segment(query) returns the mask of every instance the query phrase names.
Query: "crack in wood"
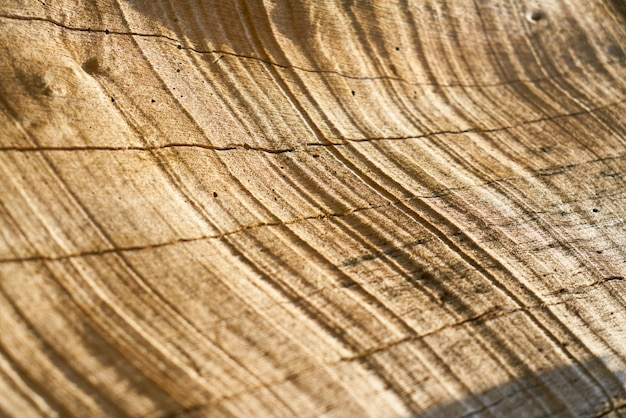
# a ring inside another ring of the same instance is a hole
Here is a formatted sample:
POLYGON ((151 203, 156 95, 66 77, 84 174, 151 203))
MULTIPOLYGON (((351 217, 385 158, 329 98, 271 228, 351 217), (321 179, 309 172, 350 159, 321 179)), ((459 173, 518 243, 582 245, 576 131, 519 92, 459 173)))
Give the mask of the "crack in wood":
MULTIPOLYGON (((203 50, 188 46, 183 46, 178 39, 162 34, 155 34, 127 31, 121 31, 97 28, 87 28, 70 26, 48 18, 41 17, 0 14, 0 18, 25 21, 35 21, 51 24, 63 29, 71 31, 90 33, 99 33, 108 35, 129 36, 148 38, 158 38, 173 42, 178 50, 188 50, 200 54, 215 54, 221 56, 212 63, 214 64, 224 56, 228 56, 257 61, 282 69, 292 69, 309 73, 334 75, 343 78, 361 81, 372 81, 383 80, 394 81, 416 86, 428 86, 444 88, 485 88, 506 86, 520 83, 525 84, 539 83, 567 76, 575 71, 564 72, 538 78, 506 80, 489 83, 437 83, 412 81, 399 77, 383 75, 375 76, 360 76, 348 74, 335 70, 313 69, 293 65, 281 64, 264 58, 222 50, 203 50)), ((618 65, 626 62, 626 57, 597 63, 605 66, 618 65)))

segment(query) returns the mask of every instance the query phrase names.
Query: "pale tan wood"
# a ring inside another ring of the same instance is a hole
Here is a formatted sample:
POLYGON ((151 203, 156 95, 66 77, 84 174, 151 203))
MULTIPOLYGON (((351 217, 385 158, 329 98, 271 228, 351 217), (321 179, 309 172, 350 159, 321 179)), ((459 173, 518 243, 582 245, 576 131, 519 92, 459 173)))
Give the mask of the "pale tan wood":
POLYGON ((452 0, 340 2, 294 1, 2 0, 0 12, 0 416, 224 416, 541 416, 616 417, 626 414, 626 310, 625 66, 626 6, 619 0, 452 0))

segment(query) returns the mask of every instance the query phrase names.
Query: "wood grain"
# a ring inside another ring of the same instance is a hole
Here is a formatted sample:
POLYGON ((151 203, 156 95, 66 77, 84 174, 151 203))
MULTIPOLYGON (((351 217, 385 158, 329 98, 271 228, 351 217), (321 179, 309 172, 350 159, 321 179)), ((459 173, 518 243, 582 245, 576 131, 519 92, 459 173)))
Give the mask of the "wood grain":
POLYGON ((448 0, 335 2, 292 1, 2 0, 0 12, 0 416, 139 416, 143 417, 318 416, 534 416, 618 417, 626 413, 626 182, 626 7, 622 0, 448 0))

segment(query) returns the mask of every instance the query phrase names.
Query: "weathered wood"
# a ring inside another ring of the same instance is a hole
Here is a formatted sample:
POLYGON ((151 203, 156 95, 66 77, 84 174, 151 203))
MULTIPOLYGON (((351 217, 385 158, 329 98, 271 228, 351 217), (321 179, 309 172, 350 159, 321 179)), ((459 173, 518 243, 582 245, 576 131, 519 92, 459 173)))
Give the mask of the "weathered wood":
POLYGON ((0 12, 0 415, 15 416, 526 416, 619 416, 625 413, 626 317, 624 294, 626 282, 626 93, 625 72, 626 7, 621 0, 458 0, 335 2, 299 1, 2 0, 0 12))

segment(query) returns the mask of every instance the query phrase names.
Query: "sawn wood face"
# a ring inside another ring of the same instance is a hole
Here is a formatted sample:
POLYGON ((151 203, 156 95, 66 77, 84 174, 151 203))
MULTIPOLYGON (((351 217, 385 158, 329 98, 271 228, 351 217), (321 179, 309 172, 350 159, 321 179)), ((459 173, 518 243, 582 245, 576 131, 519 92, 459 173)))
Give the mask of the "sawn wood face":
POLYGON ((525 416, 618 417, 626 413, 626 279, 626 7, 620 0, 455 0, 342 2, 292 1, 3 0, 0 4, 0 416, 274 417, 525 416))

